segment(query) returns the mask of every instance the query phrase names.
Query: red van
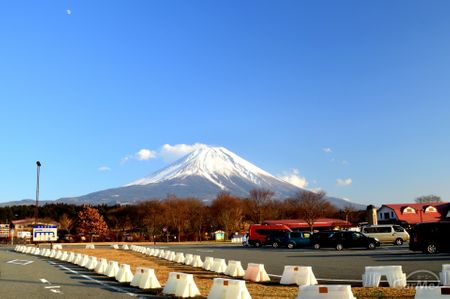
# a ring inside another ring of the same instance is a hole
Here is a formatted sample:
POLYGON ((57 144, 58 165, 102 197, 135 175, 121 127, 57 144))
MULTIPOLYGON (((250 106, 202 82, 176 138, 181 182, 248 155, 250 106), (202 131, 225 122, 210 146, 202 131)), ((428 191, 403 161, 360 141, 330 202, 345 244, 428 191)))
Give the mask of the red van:
POLYGON ((252 224, 249 228, 248 244, 251 246, 259 247, 267 244, 267 237, 272 234, 287 232, 293 231, 287 226, 282 224, 268 225, 256 224, 252 224))

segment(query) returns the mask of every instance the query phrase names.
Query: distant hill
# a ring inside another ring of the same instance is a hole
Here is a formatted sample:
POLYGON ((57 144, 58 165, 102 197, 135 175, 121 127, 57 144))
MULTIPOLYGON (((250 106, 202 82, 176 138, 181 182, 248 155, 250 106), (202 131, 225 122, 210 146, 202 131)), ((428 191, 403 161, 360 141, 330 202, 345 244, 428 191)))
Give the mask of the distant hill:
MULTIPOLYGON (((285 199, 305 190, 280 179, 261 169, 226 149, 222 147, 213 147, 205 145, 163 169, 147 177, 142 178, 121 187, 94 192, 83 196, 62 198, 55 201, 76 204, 132 204, 145 200, 166 198, 169 193, 178 197, 194 197, 208 202, 216 197, 219 192, 228 192, 233 195, 241 197, 247 197, 251 189, 260 188, 270 189, 274 192, 277 199, 285 199)), ((327 197, 327 200, 339 209, 351 205, 356 209, 365 209, 364 205, 353 203, 343 199, 334 197, 327 197)))

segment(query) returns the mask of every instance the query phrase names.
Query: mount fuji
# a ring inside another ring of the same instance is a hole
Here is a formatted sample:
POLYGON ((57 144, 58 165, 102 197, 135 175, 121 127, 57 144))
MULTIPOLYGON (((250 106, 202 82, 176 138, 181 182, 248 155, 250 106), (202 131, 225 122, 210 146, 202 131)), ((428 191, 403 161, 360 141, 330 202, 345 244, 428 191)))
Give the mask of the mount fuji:
POLYGON ((205 186, 209 189, 215 189, 214 198, 218 192, 225 191, 238 196, 247 196, 249 191, 253 188, 264 188, 274 190, 277 197, 286 197, 299 190, 298 188, 290 184, 275 177, 269 173, 248 162, 230 151, 222 147, 213 147, 202 145, 200 148, 169 166, 147 177, 137 180, 125 186, 150 186, 153 184, 164 184, 181 189, 189 187, 189 182, 193 180, 198 181, 202 181, 202 185, 197 185, 196 188, 205 186))
MULTIPOLYGON (((251 189, 260 188, 271 189, 275 194, 275 198, 280 199, 288 198, 298 192, 306 190, 293 185, 274 176, 222 147, 214 147, 203 145, 194 151, 165 168, 150 175, 130 183, 122 187, 109 189, 92 193, 80 197, 62 198, 56 202, 80 204, 106 204, 133 203, 145 200, 166 198, 168 194, 180 197, 189 197, 209 201, 215 198, 219 192, 228 192, 233 195, 241 197, 247 197, 251 189)), ((344 199, 329 197, 326 198, 339 209, 352 204, 357 209, 366 207, 361 205, 352 203, 344 199)))

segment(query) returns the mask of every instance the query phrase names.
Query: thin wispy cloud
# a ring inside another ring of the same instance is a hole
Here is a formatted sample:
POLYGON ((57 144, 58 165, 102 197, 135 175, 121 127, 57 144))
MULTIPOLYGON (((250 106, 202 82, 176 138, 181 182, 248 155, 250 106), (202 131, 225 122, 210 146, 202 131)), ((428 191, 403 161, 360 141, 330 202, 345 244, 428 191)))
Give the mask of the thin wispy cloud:
POLYGON ((285 172, 283 174, 278 176, 278 178, 279 178, 298 187, 302 188, 306 188, 308 186, 308 182, 305 177, 301 176, 299 170, 297 169, 292 169, 291 171, 285 172))
POLYGON ((164 144, 158 152, 158 156, 163 158, 164 160, 169 161, 173 161, 182 157, 200 148, 205 146, 205 144, 197 143, 191 145, 185 144, 178 144, 172 145, 168 144, 164 144))
POLYGON ((351 178, 347 178, 345 179, 338 179, 336 180, 336 184, 339 186, 348 186, 352 184, 352 180, 351 178))
POLYGON ((338 157, 336 157, 336 155, 333 150, 329 147, 326 147, 322 149, 325 154, 329 155, 329 162, 334 163, 338 163, 344 166, 350 165, 348 164, 350 163, 346 160, 342 160, 338 157))
POLYGON ((137 160, 143 161, 155 158, 157 157, 157 153, 151 150, 147 149, 141 149, 135 155, 137 160))
POLYGON ((98 168, 98 171, 103 172, 111 171, 111 168, 107 166, 102 166, 98 168))
POLYGON ((140 149, 139 151, 134 154, 132 154, 128 155, 121 159, 121 164, 123 164, 129 161, 129 160, 133 160, 144 161, 152 159, 157 157, 157 153, 154 151, 147 149, 143 148, 145 149, 140 149))
POLYGON ((143 149, 139 150, 138 152, 134 154, 128 155, 121 159, 121 165, 131 160, 145 161, 157 158, 162 158, 167 162, 171 162, 180 158, 206 145, 205 144, 197 143, 191 145, 187 144, 174 144, 176 145, 164 144, 159 150, 143 149))
POLYGON ((328 154, 331 153, 332 153, 332 149, 328 147, 324 148, 323 147, 323 151, 328 154))

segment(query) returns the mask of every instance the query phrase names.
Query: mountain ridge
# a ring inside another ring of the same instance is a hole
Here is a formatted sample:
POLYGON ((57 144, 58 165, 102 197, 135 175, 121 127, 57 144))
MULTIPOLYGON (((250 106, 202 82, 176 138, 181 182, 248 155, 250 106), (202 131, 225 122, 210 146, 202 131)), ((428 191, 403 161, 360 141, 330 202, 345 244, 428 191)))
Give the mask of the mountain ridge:
MULTIPOLYGON (((203 145, 166 167, 147 176, 120 187, 107 189, 94 192, 81 196, 60 198, 54 203, 93 204, 132 204, 151 199, 163 199, 170 195, 174 195, 181 198, 197 198, 206 202, 213 200, 221 192, 228 192, 233 195, 244 198, 248 196, 250 189, 263 188, 273 190, 275 199, 283 199, 291 197, 298 192, 304 192, 308 190, 293 185, 272 175, 268 172, 258 167, 223 147, 215 147, 203 145)), ((328 196, 327 200, 339 209, 350 205, 363 210, 365 206, 342 199, 328 196)))

